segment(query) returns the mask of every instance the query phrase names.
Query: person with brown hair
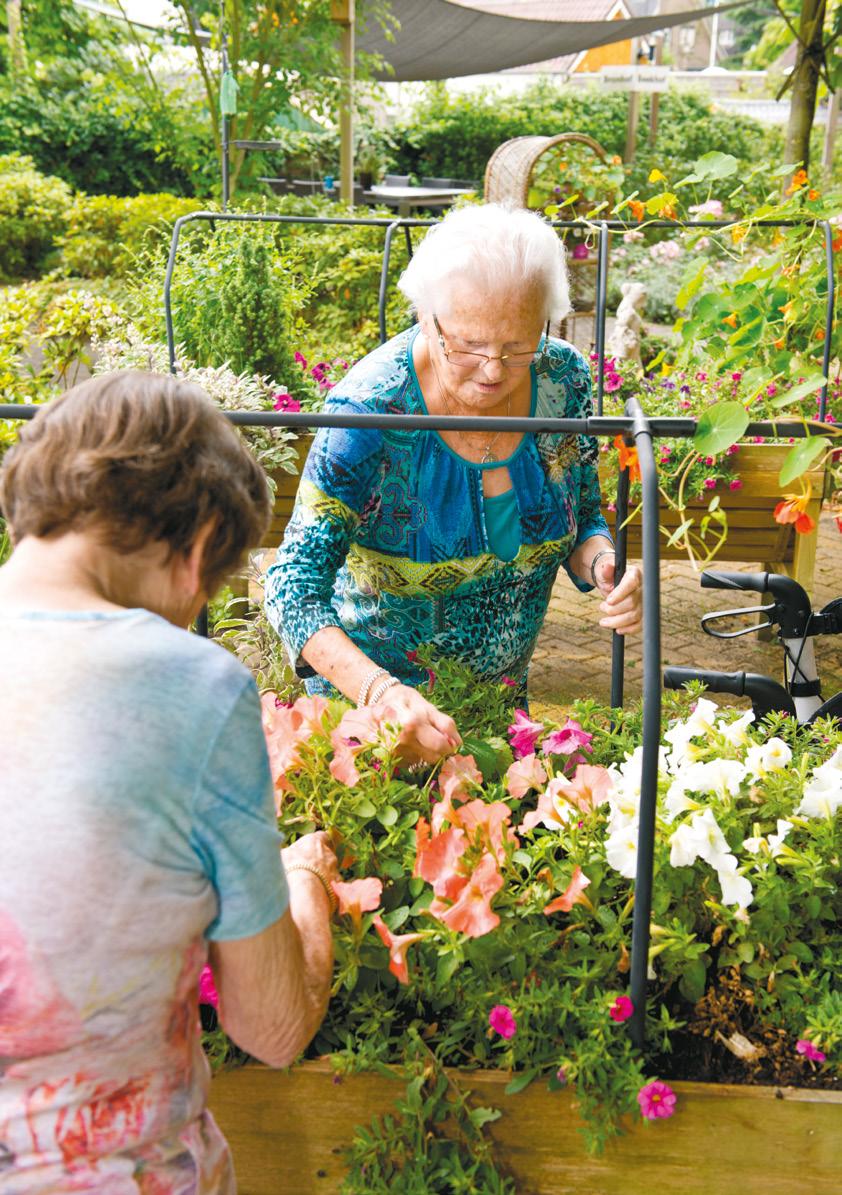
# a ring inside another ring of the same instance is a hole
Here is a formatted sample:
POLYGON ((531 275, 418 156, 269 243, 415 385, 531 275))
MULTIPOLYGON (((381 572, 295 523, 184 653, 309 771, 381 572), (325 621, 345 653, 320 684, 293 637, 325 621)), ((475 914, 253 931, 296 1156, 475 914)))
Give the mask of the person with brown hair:
POLYGON ((74 1191, 112 1195, 227 1195, 236 1189, 228 1149, 205 1106, 209 1074, 198 1035, 197 990, 200 971, 210 956, 223 1026, 241 1047, 271 1065, 289 1065, 318 1028, 327 1004, 332 964, 330 921, 336 861, 324 834, 309 834, 281 853, 256 687, 248 671, 224 649, 186 632, 197 612, 267 526, 271 505, 265 476, 225 418, 198 387, 160 375, 128 372, 94 378, 41 409, 6 456, 0 474, 0 505, 16 548, 0 572, 0 724, 3 728, 0 815, 0 1192, 30 1195, 74 1191))

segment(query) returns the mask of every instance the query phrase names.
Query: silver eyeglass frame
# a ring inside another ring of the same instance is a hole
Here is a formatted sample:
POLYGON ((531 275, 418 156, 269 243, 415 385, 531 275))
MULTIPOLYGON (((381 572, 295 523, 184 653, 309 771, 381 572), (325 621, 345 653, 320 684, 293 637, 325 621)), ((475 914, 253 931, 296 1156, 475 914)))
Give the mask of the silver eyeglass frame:
POLYGON ((447 361, 457 368, 470 368, 462 364, 451 362, 451 354, 455 352, 476 358, 476 364, 472 368, 477 368, 481 365, 485 365, 490 361, 498 360, 502 363, 504 368, 524 369, 534 365, 540 369, 546 359, 546 351, 550 333, 551 320, 548 320, 543 334, 543 342, 537 349, 532 352, 530 360, 521 364, 508 364, 509 358, 513 356, 518 356, 522 354, 505 354, 494 356, 478 353, 473 353, 468 350, 458 350, 448 349, 437 316, 433 314, 433 321, 437 334, 440 347, 447 361))

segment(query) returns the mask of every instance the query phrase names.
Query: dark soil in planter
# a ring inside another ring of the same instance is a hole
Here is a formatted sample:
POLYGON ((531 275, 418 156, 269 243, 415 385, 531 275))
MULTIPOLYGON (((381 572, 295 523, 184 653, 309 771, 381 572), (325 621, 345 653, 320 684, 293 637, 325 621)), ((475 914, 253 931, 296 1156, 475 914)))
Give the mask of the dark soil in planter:
MULTIPOLYGON (((783 1030, 761 1024, 754 1009, 751 990, 742 984, 738 971, 726 971, 695 1006, 694 1018, 685 1029, 672 1034, 673 1052, 653 1058, 650 1069, 664 1079, 749 1085, 788 1086, 838 1091, 842 1090, 842 1079, 819 1068, 795 1052, 791 1037, 783 1030)), ((673 1012, 680 1019, 686 1019, 686 1008, 676 1007, 673 1012)))

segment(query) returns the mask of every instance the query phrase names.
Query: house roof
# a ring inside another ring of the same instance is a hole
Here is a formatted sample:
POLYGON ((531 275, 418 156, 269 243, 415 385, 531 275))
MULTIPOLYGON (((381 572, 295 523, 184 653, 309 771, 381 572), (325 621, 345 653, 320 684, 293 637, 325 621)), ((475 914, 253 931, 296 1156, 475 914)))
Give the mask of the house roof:
MULTIPOLYGON (((577 19, 527 19, 467 6, 466 0, 391 0, 391 13, 398 23, 397 31, 389 36, 375 20, 359 30, 356 44, 361 51, 378 54, 389 66, 375 74, 379 79, 400 81, 441 79, 489 73, 527 65, 646 35, 656 30, 699 20, 699 9, 664 15, 612 20, 590 17, 578 20, 578 14, 603 0, 576 0, 577 19)), ((705 10, 704 16, 729 11, 752 0, 740 0, 705 10)), ((474 3, 495 3, 499 0, 474 0, 474 3)))

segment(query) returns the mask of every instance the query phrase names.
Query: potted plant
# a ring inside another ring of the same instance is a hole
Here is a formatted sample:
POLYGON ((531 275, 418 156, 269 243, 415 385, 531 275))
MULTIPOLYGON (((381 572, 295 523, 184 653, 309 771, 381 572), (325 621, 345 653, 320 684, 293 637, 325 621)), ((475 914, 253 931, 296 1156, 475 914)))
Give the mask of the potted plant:
POLYGON ((364 190, 369 190, 380 177, 384 166, 384 160, 382 152, 374 141, 366 139, 361 141, 356 150, 356 162, 359 181, 364 190))
POLYGON ((460 755, 422 773, 400 770, 389 715, 310 697, 288 704, 264 695, 265 724, 277 789, 280 823, 289 835, 328 825, 343 843, 333 1000, 311 1052, 322 1057, 285 1075, 251 1067, 216 1075, 210 1101, 233 1144, 243 1190, 314 1189, 338 1190, 363 1191, 548 1191, 583 1189, 649 1191, 655 1156, 662 1189, 761 1191, 771 1167, 787 1189, 831 1190, 841 1163, 839 1065, 842 1054, 842 994, 839 990, 842 727, 829 723, 804 730, 780 715, 754 726, 751 715, 668 694, 659 790, 646 1048, 635 1050, 624 1025, 633 1010, 627 994, 641 752, 639 712, 617 714, 581 701, 561 726, 511 709, 511 683, 479 683, 464 668, 420 650, 415 661, 440 706, 455 716, 466 737, 460 755))

